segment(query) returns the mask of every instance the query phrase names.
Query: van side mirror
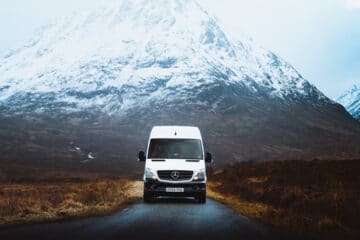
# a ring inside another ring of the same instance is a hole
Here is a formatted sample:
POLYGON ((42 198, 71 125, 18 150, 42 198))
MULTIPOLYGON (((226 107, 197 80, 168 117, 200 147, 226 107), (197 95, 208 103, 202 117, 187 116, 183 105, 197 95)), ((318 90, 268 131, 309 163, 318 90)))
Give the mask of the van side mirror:
POLYGON ((145 162, 146 161, 146 157, 144 151, 140 151, 138 154, 138 161, 141 162, 145 162))
POLYGON ((212 155, 211 153, 207 152, 206 151, 205 162, 208 163, 212 163, 213 162, 212 155))

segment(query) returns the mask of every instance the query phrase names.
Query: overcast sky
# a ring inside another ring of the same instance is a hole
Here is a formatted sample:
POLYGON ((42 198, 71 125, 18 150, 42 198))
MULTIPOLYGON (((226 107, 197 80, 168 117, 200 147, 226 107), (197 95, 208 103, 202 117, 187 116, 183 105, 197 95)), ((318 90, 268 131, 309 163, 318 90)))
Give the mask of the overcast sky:
MULTIPOLYGON (((233 33, 245 34, 253 38, 255 42, 276 53, 293 65, 300 73, 329 97, 335 98, 348 88, 356 83, 360 84, 360 0, 220 0, 197 0, 208 12, 217 17, 221 25, 233 33)), ((57 18, 75 11, 84 11, 100 5, 107 0, 63 0, 59 1, 39 0, 1 0, 0 17, 0 52, 21 46, 31 36, 35 29, 57 18)))

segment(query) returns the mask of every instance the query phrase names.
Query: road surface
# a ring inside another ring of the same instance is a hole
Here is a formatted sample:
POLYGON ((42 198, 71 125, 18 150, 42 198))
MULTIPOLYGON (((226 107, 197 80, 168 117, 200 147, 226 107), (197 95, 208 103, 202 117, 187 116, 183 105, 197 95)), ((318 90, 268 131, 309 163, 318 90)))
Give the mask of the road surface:
POLYGON ((108 239, 113 240, 122 240, 126 239, 137 240, 155 239, 160 240, 194 239, 198 240, 203 239, 209 240, 216 239, 224 239, 228 240, 233 239, 277 239, 281 239, 266 227, 244 216, 240 215, 231 209, 220 203, 207 198, 207 204, 199 204, 189 199, 177 200, 179 199, 162 199, 154 203, 146 204, 141 200, 111 215, 102 217, 94 217, 85 219, 66 221, 56 223, 28 225, 24 226, 8 228, 9 229, 0 228, 0 240, 24 239, 28 240, 32 239, 40 240, 44 239, 59 240, 75 239, 78 240, 88 240, 95 239, 104 240, 108 239))

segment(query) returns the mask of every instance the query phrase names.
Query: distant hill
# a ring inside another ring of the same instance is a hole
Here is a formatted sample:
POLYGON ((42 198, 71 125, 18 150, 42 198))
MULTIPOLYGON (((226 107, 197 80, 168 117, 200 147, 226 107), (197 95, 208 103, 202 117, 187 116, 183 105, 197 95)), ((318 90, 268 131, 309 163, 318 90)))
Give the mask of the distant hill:
POLYGON ((359 120, 360 120, 360 88, 356 85, 354 85, 351 89, 347 91, 338 98, 337 101, 343 105, 353 117, 359 120))

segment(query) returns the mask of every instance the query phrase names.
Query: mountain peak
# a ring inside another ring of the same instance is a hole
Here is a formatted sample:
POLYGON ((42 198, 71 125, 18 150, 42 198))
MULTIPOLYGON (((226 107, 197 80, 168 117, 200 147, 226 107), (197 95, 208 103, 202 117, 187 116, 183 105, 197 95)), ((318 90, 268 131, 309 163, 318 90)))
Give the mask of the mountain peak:
POLYGON ((360 87, 358 85, 354 84, 350 91, 353 92, 359 91, 360 89, 360 87))
POLYGON ((337 99, 338 102, 343 105, 352 116, 358 119, 360 119, 360 87, 356 84, 354 84, 353 87, 348 90, 337 99))
POLYGON ((324 95, 308 82, 291 66, 278 56, 246 39, 232 40, 217 23, 196 1, 190 0, 163 1, 147 0, 124 0, 100 9, 64 18, 46 28, 25 46, 2 59, 0 67, 0 104, 6 106, 23 106, 22 101, 41 111, 50 107, 43 100, 50 99, 64 110, 100 109, 110 114, 122 113, 129 109, 156 102, 190 101, 213 106, 216 102, 221 100, 222 96, 207 103, 196 98, 197 94, 209 89, 209 86, 232 86, 239 93, 279 99, 283 101, 303 100, 316 101, 329 101, 324 95))

